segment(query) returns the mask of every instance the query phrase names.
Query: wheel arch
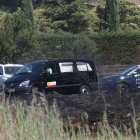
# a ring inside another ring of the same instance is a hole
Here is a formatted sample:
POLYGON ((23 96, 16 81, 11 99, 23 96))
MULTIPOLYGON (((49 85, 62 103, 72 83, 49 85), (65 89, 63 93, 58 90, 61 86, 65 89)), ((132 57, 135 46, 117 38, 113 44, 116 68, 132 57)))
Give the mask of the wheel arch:
POLYGON ((85 86, 83 85, 88 86, 88 87, 91 91, 91 87, 89 82, 88 84, 83 82, 84 83, 81 83, 80 87, 85 86))
POLYGON ((38 82, 33 82, 35 83, 32 83, 31 87, 38 87, 40 92, 44 91, 43 90, 43 86, 38 82))
POLYGON ((130 84, 126 81, 120 81, 116 83, 115 90, 117 86, 122 83, 123 84, 127 84, 130 90, 131 88, 130 84))

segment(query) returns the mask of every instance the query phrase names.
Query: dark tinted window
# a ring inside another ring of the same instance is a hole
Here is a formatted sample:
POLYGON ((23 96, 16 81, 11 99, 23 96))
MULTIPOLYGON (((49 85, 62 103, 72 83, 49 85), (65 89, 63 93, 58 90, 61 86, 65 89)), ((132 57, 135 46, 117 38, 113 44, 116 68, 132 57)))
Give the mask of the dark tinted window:
POLYGON ((140 69, 137 69, 137 74, 140 74, 140 69))
POLYGON ((0 65, 0 74, 2 72, 3 74, 3 69, 0 65))
POLYGON ((120 74, 127 74, 134 70, 136 67, 136 66, 132 67, 131 68, 127 70, 120 74))
POLYGON ((4 68, 5 72, 5 74, 9 74, 12 75, 16 73, 21 67, 22 69, 22 66, 15 67, 13 66, 7 66, 9 67, 5 66, 4 68))
POLYGON ((35 73, 38 69, 42 67, 44 63, 30 63, 26 65, 21 68, 16 74, 25 73, 35 73))
POLYGON ((49 67, 52 71, 52 75, 54 73, 57 73, 56 66, 55 62, 51 62, 53 63, 48 63, 44 68, 45 72, 49 67))

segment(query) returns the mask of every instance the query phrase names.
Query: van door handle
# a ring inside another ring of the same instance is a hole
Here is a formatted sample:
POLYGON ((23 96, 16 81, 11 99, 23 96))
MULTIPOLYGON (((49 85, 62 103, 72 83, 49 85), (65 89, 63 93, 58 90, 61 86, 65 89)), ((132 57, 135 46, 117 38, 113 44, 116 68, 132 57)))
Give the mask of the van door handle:
POLYGON ((60 76, 55 76, 57 78, 60 76))

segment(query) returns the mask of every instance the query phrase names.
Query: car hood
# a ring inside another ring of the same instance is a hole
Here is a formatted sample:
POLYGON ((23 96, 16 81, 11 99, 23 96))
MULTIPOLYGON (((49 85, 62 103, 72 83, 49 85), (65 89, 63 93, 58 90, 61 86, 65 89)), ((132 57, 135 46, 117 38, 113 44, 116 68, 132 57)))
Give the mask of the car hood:
POLYGON ((122 75, 113 75, 105 77, 102 79, 114 78, 120 77, 122 75))
POLYGON ((19 75, 14 75, 5 81, 5 83, 12 83, 10 82, 15 83, 20 83, 24 81, 28 80, 33 76, 35 75, 33 74, 17 74, 19 75))
POLYGON ((126 75, 124 75, 120 74, 122 75, 115 75, 109 76, 102 78, 101 82, 106 82, 107 80, 108 79, 113 80, 113 79, 117 80, 118 79, 122 80, 126 79, 126 75))

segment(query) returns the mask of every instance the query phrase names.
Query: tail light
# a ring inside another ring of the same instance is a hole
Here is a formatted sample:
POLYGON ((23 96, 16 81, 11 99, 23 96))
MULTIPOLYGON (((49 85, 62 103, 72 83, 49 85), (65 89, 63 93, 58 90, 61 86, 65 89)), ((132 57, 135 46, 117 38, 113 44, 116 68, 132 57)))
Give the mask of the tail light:
POLYGON ((97 72, 95 64, 94 65, 96 75, 97 77, 97 72))

